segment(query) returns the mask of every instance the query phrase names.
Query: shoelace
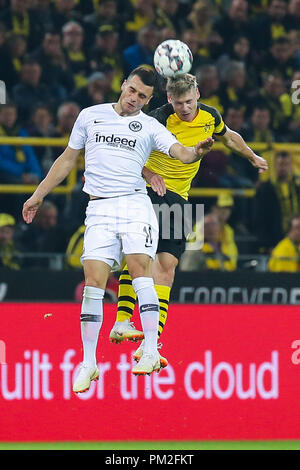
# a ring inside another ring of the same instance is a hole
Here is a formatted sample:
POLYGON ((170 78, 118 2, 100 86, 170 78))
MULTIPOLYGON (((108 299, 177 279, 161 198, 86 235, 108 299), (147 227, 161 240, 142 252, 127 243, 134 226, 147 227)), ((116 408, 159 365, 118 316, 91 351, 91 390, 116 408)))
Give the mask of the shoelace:
POLYGON ((86 363, 82 362, 81 364, 80 362, 80 370, 84 369, 88 369, 92 367, 90 366, 86 363))
POLYGON ((153 359, 154 356, 151 354, 147 353, 143 353, 141 360, 143 359, 144 361, 148 359, 153 359))
POLYGON ((86 368, 87 370, 88 366, 86 363, 82 362, 80 365, 80 369, 83 368, 83 369, 86 368))

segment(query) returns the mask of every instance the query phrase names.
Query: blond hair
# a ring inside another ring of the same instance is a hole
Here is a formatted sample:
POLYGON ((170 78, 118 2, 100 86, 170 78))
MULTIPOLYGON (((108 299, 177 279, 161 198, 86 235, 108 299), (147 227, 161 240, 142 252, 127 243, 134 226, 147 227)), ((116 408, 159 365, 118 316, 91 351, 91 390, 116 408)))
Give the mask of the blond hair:
POLYGON ((167 94, 174 97, 175 96, 180 96, 186 93, 192 89, 196 90, 198 85, 197 86, 197 81, 195 76, 191 74, 187 73, 185 74, 179 75, 172 77, 168 78, 167 82, 166 87, 167 94))

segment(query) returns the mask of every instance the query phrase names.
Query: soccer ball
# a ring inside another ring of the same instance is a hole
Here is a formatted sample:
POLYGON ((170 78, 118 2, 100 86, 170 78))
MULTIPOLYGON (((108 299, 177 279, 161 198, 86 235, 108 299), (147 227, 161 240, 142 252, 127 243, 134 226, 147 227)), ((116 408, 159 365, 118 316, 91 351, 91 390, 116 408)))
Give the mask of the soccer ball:
POLYGON ((154 66, 157 72, 164 77, 171 77, 176 75, 183 74, 189 72, 192 66, 193 61, 193 57, 191 52, 189 48, 186 44, 179 40, 170 39, 165 41, 158 45, 155 51, 154 56, 154 66))

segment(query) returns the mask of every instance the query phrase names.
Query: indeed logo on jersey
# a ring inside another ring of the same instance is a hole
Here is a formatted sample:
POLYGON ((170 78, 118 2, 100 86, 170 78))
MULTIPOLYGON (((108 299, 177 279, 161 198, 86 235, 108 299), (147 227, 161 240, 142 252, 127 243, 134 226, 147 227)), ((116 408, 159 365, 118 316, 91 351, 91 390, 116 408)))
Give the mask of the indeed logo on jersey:
POLYGON ((136 144, 136 139, 132 140, 129 139, 125 137, 120 137, 116 135, 113 134, 109 135, 102 135, 96 132, 95 137, 96 142, 100 143, 104 143, 110 146, 129 149, 129 150, 133 150, 135 148, 136 144))

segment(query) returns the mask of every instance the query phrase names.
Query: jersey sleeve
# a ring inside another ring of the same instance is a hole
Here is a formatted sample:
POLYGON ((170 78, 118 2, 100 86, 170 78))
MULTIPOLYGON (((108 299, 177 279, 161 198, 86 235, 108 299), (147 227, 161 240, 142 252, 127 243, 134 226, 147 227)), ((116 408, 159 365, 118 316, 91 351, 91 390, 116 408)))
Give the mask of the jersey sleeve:
POLYGON ((86 129, 84 123, 84 115, 83 111, 81 111, 78 116, 75 122, 69 139, 68 146, 76 150, 82 149, 85 147, 86 137, 86 129))
POLYGON ((226 126, 223 120, 221 115, 217 109, 213 110, 215 111, 214 118, 215 116, 215 128, 213 134, 218 135, 224 135, 226 131, 226 126))
POLYGON ((178 140, 176 138, 165 126, 154 119, 152 127, 153 127, 153 150, 157 150, 161 152, 169 155, 169 151, 171 146, 176 143, 178 143, 178 140))

